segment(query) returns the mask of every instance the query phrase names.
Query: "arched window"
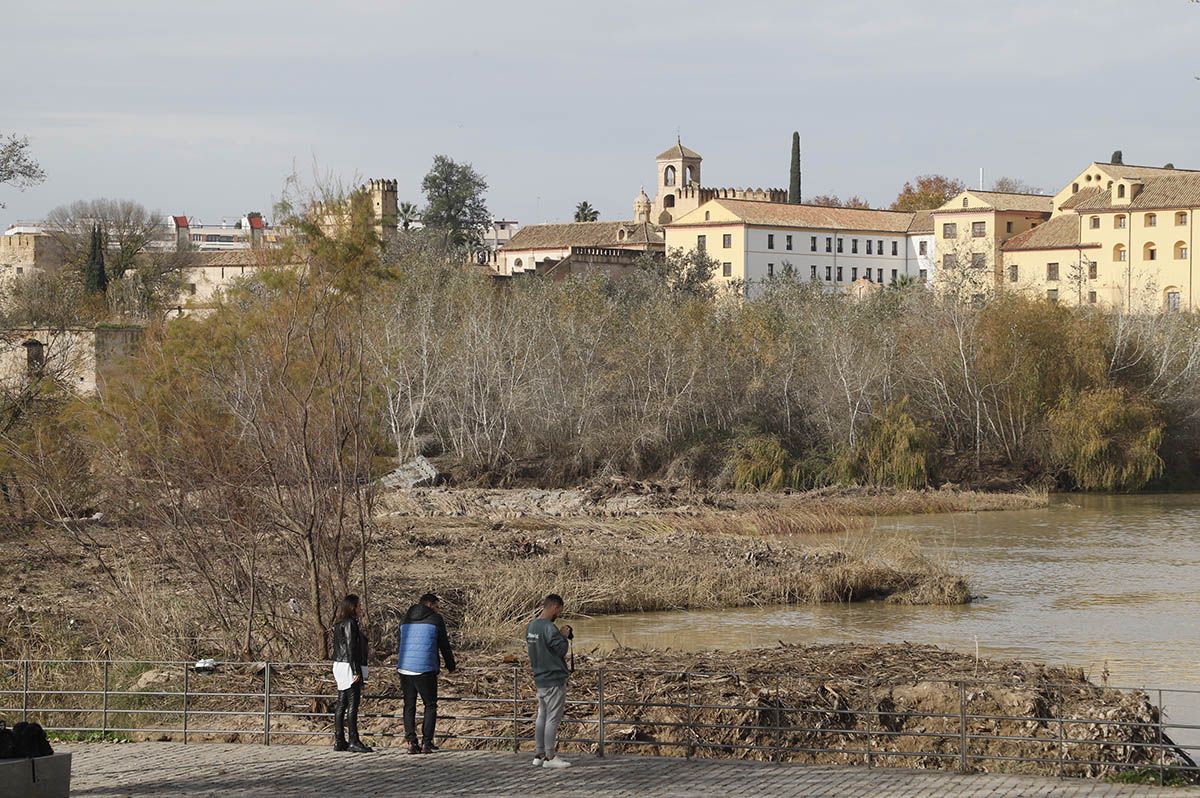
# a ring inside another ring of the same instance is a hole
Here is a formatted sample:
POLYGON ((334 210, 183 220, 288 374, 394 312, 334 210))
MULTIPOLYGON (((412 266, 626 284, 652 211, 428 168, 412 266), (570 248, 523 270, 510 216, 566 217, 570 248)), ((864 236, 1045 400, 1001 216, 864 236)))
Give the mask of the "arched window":
POLYGON ((1078 192, 1080 188, 1078 183, 1076 182, 1077 183, 1073 183, 1072 190, 1073 194, 1078 192))
POLYGON ((1117 188, 1117 198, 1124 198, 1126 195, 1126 188, 1124 184, 1119 184, 1117 188))
POLYGON ((1114 247, 1113 254, 1113 260, 1117 262, 1125 262, 1127 259, 1126 247, 1122 244, 1118 244, 1114 247))
POLYGON ((523 265, 522 259, 518 258, 516 259, 515 259, 513 264, 514 268, 521 268, 523 265))
POLYGON ((626 236, 626 232, 623 228, 618 231, 618 238, 619 242, 624 240, 626 236))
POLYGON ((1177 241, 1174 246, 1174 258, 1177 260, 1185 260, 1189 257, 1189 253, 1187 243, 1183 241, 1177 241))
POLYGON ((969 198, 965 197, 964 197, 962 201, 962 206, 965 208, 969 207, 968 206, 969 198))
POLYGON ((694 168, 692 165, 688 165, 685 170, 685 185, 691 186, 695 181, 695 177, 694 168))
POLYGON ((1176 311, 1180 310, 1181 304, 1181 294, 1179 289, 1175 287, 1168 287, 1164 292, 1164 304, 1166 309, 1172 311, 1176 311))
POLYGON ((1148 243, 1144 245, 1143 254, 1143 259, 1146 261, 1152 261, 1156 260, 1157 251, 1156 250, 1156 246, 1152 243, 1148 243))
POLYGON ((1122 215, 1118 215, 1114 217, 1114 229, 1125 229, 1127 225, 1127 220, 1126 216, 1122 215))
POLYGON ((1175 214, 1175 224, 1178 226, 1182 226, 1188 224, 1188 215, 1186 211, 1180 211, 1175 214))
POLYGON ((668 194, 664 196, 663 204, 665 208, 673 208, 675 204, 675 198, 673 194, 668 194))
POLYGON ((1149 227, 1155 227, 1157 224, 1157 217, 1155 213, 1147 213, 1144 217, 1144 226, 1149 227))
POLYGON ((668 165, 664 171, 664 186, 674 186, 676 182, 676 168, 672 165, 668 165))
POLYGON ((705 213, 705 221, 709 221, 711 217, 711 213, 707 210, 705 213))

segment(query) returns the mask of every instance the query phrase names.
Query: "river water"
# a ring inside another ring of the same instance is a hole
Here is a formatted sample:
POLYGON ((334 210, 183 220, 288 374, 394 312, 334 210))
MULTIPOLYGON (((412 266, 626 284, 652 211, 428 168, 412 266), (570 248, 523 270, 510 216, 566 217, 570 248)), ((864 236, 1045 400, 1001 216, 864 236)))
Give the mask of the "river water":
MULTIPOLYGON (((984 598, 963 606, 897 606, 880 602, 616 615, 573 621, 580 649, 621 645, 689 650, 726 649, 775 645, 777 641, 808 643, 923 643, 986 656, 1019 658, 1081 667, 1096 682, 1106 673, 1112 686, 1200 689, 1200 494, 1133 496, 1063 496, 1040 510, 932 515, 880 519, 871 534, 916 539, 927 552, 968 577, 972 592, 984 598)), ((1170 693, 1163 697, 1171 722, 1200 724, 1200 695, 1170 693)), ((1175 735, 1186 739, 1200 736, 1194 732, 1175 735)))

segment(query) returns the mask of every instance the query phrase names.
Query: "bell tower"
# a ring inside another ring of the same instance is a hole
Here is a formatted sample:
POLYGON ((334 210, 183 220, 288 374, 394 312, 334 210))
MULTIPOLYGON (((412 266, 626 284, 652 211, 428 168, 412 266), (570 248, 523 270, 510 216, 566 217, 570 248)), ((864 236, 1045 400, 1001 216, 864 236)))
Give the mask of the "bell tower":
POLYGON ((700 171, 702 159, 699 154, 683 146, 678 135, 676 144, 656 157, 658 185, 651 218, 655 223, 664 224, 699 206, 700 171))

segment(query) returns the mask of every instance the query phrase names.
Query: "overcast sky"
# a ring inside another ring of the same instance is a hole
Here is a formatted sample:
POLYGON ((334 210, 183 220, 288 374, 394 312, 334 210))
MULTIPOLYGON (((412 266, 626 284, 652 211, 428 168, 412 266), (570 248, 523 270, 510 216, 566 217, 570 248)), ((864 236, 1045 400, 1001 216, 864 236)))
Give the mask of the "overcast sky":
POLYGON ((227 2, 156 3, 7 0, 1 20, 0 66, 5 79, 0 131, 27 135, 49 179, 25 193, 0 186, 0 225, 39 217, 56 205, 82 198, 127 196, 158 210, 212 220, 270 207, 292 170, 311 177, 314 168, 345 178, 395 177, 401 198, 420 202, 420 181, 436 153, 472 163, 488 179, 492 214, 526 222, 568 220, 577 201, 588 200, 607 218, 629 218, 639 185, 653 194, 654 156, 673 142, 678 128, 685 144, 702 154, 704 185, 786 187, 791 131, 803 135, 805 195, 837 191, 886 205, 910 176, 937 171, 977 183, 979 167, 1055 190, 1091 161, 1122 148, 1126 162, 1200 168, 1200 6, 1184 0, 1016 0, 989 4, 950 0, 789 2, 463 2, 227 2))

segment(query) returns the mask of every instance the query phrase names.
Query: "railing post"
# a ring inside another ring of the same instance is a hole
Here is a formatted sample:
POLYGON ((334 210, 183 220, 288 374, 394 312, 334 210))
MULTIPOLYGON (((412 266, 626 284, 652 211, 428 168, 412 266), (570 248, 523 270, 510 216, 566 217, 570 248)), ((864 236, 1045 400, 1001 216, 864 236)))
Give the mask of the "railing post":
POLYGON ((598 737, 597 756, 602 759, 605 755, 605 671, 603 667, 598 670, 597 682, 598 700, 598 737))
POLYGON ((868 677, 866 689, 867 701, 867 715, 866 720, 867 728, 865 748, 866 750, 866 764, 868 768, 873 767, 873 743, 872 738, 874 726, 874 721, 873 719, 876 705, 873 699, 873 678, 868 677))
POLYGON ((512 680, 513 692, 512 696, 513 704, 512 731, 512 741, 514 753, 519 753, 519 694, 518 669, 514 666, 512 670, 513 679, 512 680))
POLYGON ((1159 716, 1157 726, 1157 739, 1159 755, 1159 787, 1164 786, 1165 780, 1165 749, 1163 745, 1164 736, 1163 731, 1163 708, 1162 689, 1157 690, 1158 698, 1158 712, 1159 716))
POLYGON ((109 694, 110 676, 110 661, 105 660, 103 664, 102 706, 102 739, 107 739, 108 727, 109 694))
POLYGON ((967 733, 967 700, 966 696, 965 681, 959 680, 960 703, 959 724, 960 747, 959 758, 959 771, 964 773, 968 772, 967 733))
POLYGON ((22 700, 22 720, 28 722, 29 696, 30 664, 28 660, 23 660, 23 677, 22 700))
POLYGON ((687 759, 694 757, 695 747, 694 741, 696 737, 694 725, 694 714, 693 689, 690 671, 685 673, 685 677, 687 693, 687 721, 686 732, 688 736, 687 759))
POLYGON ((270 684, 271 674, 271 665, 269 661, 264 663, 264 718, 263 737, 264 745, 270 745, 270 720, 271 698, 271 688, 270 684))
POLYGON ((182 722, 183 728, 183 741, 185 745, 188 741, 189 709, 189 683, 190 669, 186 662, 183 667, 183 718, 182 722))
POLYGON ((1059 756, 1059 778, 1065 777, 1066 754, 1066 745, 1065 724, 1061 714, 1062 709, 1060 707, 1060 714, 1058 722, 1059 756))

